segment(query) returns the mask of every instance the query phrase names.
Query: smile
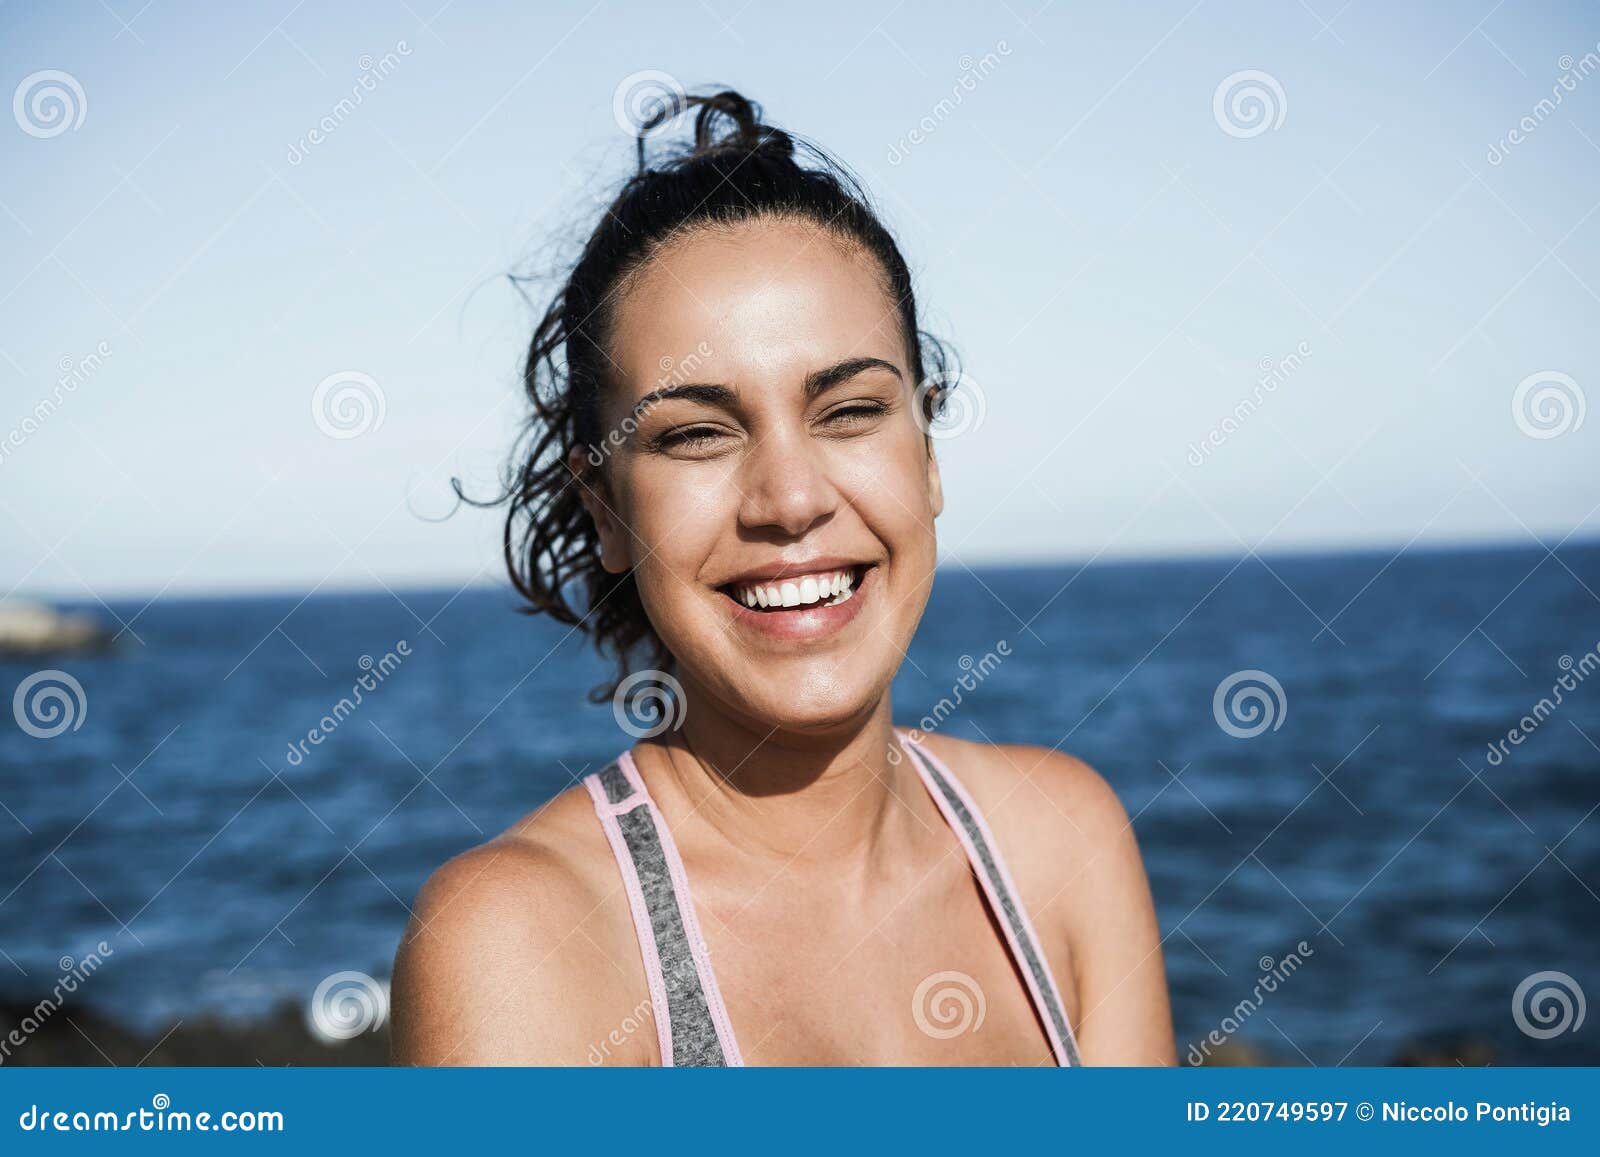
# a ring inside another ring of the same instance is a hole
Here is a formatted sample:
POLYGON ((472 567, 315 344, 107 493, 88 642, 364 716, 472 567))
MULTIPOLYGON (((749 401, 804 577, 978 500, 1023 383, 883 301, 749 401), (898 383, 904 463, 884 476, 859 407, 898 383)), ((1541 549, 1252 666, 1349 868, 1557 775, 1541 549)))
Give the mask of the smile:
POLYGON ((834 634, 855 618, 877 565, 863 563, 736 580, 718 587, 733 620, 761 634, 790 641, 816 640, 834 634))
POLYGON ((853 596, 857 577, 855 567, 804 575, 798 575, 779 581, 740 583, 730 584, 724 591, 749 609, 780 610, 819 604, 826 606, 839 605, 853 596))

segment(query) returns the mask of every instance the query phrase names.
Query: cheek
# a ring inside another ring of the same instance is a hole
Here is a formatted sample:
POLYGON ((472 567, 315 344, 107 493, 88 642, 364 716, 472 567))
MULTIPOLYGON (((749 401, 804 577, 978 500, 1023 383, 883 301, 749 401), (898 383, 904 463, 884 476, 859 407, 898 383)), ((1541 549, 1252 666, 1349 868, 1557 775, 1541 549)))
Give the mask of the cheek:
POLYGON ((728 471, 713 465, 688 465, 650 461, 635 466, 621 479, 626 518, 631 536, 644 550, 671 551, 680 539, 694 540, 699 530, 729 516, 734 511, 728 495, 736 495, 729 481, 728 471))
POLYGON ((835 472, 835 479, 847 503, 854 508, 881 539, 897 551, 914 551, 924 540, 931 551, 933 540, 933 516, 928 485, 928 462, 920 430, 913 435, 879 443, 868 452, 846 455, 835 472))
POLYGON ((723 470, 713 467, 666 466, 652 463, 630 471, 624 482, 626 496, 622 516, 626 524, 637 580, 647 605, 669 603, 678 595, 686 593, 683 583, 696 581, 703 565, 736 518, 737 493, 723 470))

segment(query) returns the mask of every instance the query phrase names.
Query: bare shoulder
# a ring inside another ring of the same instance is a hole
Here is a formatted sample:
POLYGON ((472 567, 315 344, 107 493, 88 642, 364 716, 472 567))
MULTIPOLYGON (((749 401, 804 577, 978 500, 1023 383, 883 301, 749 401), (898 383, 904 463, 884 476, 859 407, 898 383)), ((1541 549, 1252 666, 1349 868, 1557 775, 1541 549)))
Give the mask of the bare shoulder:
POLYGON ((923 739, 924 744, 957 774, 1005 846, 1008 857, 1024 861, 1047 856, 1057 872, 1064 865, 1083 865, 1132 845, 1132 832, 1126 810, 1108 781, 1088 763, 1066 752, 1037 746, 979 743, 934 734, 923 739))
POLYGON ((1107 780, 1083 760, 1062 752, 1033 746, 978 744, 936 735, 924 742, 956 772, 985 816, 1014 875, 1021 898, 1045 940, 1045 950, 1068 997, 1081 1055, 1090 1064, 1173 1065, 1175 1057, 1159 930, 1149 885, 1128 813, 1107 780))
POLYGON ((432 874, 419 894, 396 957, 393 980, 394 1052, 397 1062, 415 1064, 585 1064, 587 1045, 602 1029, 614 1007, 627 1003, 632 977, 628 967, 637 955, 621 934, 632 928, 615 866, 585 790, 579 786, 562 794, 500 835, 451 859, 432 874))

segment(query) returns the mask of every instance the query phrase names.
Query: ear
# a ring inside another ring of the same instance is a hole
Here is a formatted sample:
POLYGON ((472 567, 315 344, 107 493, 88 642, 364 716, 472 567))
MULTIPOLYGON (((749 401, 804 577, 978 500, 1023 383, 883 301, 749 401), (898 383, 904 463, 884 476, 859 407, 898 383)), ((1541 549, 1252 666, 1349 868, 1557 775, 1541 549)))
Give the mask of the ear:
POLYGON ((930 436, 927 440, 927 481, 929 505, 936 519, 943 511, 943 501, 942 484, 938 462, 934 452, 934 441, 930 436))
POLYGON ((629 549, 629 538, 622 520, 614 511, 613 500, 601 469, 601 464, 594 461, 594 452, 590 447, 574 446, 569 452, 566 464, 573 476, 583 505, 595 527, 599 542, 601 564, 609 572, 615 574, 626 573, 632 565, 629 549))

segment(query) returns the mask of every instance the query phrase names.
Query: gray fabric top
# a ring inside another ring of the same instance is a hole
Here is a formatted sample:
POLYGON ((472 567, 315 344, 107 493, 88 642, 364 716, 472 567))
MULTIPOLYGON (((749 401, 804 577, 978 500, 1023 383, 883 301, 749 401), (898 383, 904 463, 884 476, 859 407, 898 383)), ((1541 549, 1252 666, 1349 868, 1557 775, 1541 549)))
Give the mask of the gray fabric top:
MULTIPOLYGON (((663 1056, 664 1066, 722 1066, 727 1064, 688 937, 680 904, 693 902, 675 890, 654 804, 647 794, 639 793, 616 761, 596 774, 610 804, 622 805, 642 796, 630 809, 615 816, 644 899, 667 998, 667 1009, 659 1012, 670 1029, 670 1056, 663 1056)), ((978 820, 946 777, 911 743, 907 745, 961 826, 977 856, 972 868, 986 877, 1000 901, 998 917, 1005 922, 1020 949, 1019 965, 1030 975, 1048 1021, 1066 1048, 1068 1064, 1081 1065, 1073 1038, 1044 963, 978 820)))
MULTIPOLYGON (((665 1016, 670 1027, 671 1057, 663 1057, 663 1065, 722 1067, 726 1062, 694 959, 659 831, 653 802, 646 796, 643 802, 616 817, 643 894, 659 959, 667 998, 665 1016)), ((636 792, 618 763, 613 763, 598 774, 610 803, 626 804, 636 792)))

